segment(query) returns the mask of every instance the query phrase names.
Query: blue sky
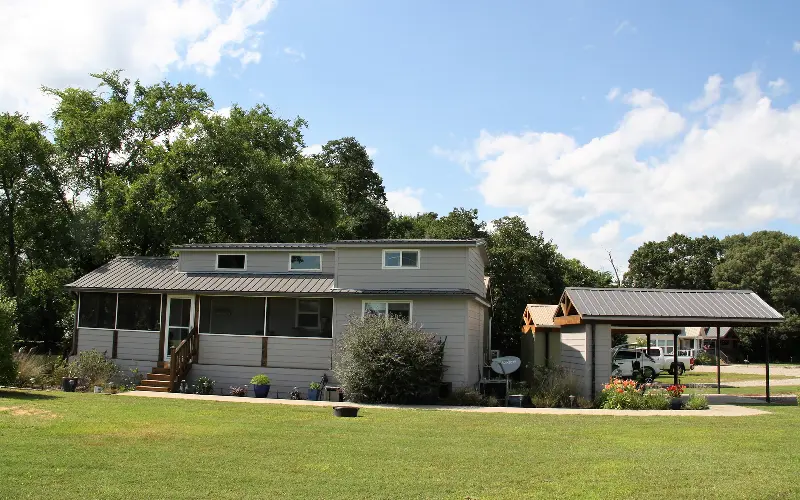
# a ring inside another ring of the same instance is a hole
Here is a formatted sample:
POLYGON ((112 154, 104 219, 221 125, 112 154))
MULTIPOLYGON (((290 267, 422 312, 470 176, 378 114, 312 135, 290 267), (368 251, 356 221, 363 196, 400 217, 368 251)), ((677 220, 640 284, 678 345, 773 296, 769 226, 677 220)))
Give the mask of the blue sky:
MULTIPOLYGON (((445 213, 455 206, 476 207, 486 221, 507 214, 522 214, 534 231, 543 230, 567 253, 602 268, 606 249, 623 259, 641 242, 675 232, 723 234, 771 227, 800 234, 800 143, 799 111, 793 86, 800 82, 800 5, 795 2, 554 2, 460 2, 288 1, 244 0, 225 5, 172 0, 159 9, 122 1, 112 7, 87 1, 85 13, 74 7, 25 28, 58 34, 57 17, 83 14, 121 20, 121 25, 47 55, 56 62, 31 68, 30 59, 0 60, 16 68, 22 82, 82 84, 85 72, 124 66, 131 77, 194 82, 211 92, 217 107, 266 103, 283 117, 303 116, 310 123, 305 140, 310 147, 342 136, 354 136, 369 149, 390 193, 390 205, 399 211, 430 210, 445 213), (153 26, 153 16, 160 17, 166 26, 153 26)), ((29 106, 33 115, 41 104, 33 97, 20 96, 22 87, 0 83, 0 107, 29 106)), ((4 4, 8 19, 23 14, 24 2, 4 4)), ((21 33, 0 35, 0 49, 14 41, 21 33)))

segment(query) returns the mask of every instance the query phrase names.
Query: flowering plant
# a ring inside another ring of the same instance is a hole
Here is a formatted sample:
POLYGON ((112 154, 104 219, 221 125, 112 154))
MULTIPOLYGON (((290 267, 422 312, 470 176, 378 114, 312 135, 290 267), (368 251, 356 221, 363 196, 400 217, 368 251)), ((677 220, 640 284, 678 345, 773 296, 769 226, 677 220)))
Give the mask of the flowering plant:
POLYGON ((625 380, 617 378, 612 378, 609 383, 605 384, 601 394, 601 407, 607 409, 639 409, 642 404, 642 394, 638 385, 634 380, 625 380))
POLYGON ((678 398, 682 395, 686 388, 686 386, 684 385, 671 385, 667 388, 667 392, 671 395, 670 396, 674 398, 678 398))

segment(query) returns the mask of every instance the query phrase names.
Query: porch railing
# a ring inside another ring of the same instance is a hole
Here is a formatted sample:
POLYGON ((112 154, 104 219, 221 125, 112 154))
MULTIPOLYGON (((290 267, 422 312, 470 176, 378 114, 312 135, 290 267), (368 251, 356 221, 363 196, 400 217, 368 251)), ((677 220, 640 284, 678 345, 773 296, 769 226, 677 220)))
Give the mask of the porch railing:
POLYGON ((169 392, 175 392, 179 387, 180 381, 187 375, 192 365, 196 360, 199 349, 199 336, 197 330, 193 328, 186 339, 182 340, 177 347, 170 348, 170 377, 169 392))

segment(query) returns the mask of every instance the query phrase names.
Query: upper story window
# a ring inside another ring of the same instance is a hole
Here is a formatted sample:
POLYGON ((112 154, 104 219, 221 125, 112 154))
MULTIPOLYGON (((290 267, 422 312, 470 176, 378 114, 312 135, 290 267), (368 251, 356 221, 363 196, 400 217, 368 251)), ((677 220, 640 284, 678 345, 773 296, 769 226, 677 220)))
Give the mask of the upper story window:
POLYGON ((290 254, 289 265, 289 270, 300 271, 322 271, 322 254, 290 254))
POLYGON ((216 270, 246 270, 246 254, 216 254, 216 270))
POLYGON ((399 319, 405 320, 410 322, 412 317, 412 301, 362 301, 362 315, 367 316, 369 315, 383 317, 395 317, 399 319))
POLYGON ((419 269, 419 250, 383 250, 383 269, 419 269))

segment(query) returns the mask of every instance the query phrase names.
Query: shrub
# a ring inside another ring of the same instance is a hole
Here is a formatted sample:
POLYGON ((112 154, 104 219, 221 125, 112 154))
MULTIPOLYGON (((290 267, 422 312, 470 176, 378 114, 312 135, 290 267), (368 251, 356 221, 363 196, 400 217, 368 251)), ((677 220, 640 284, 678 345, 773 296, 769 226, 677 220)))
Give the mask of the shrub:
POLYGON ((247 394, 245 393, 247 392, 245 387, 237 386, 231 386, 229 390, 231 396, 243 397, 247 394))
POLYGON ((15 318, 15 305, 14 300, 0 296, 0 385, 12 383, 17 377, 17 371, 15 361, 12 354, 13 348, 13 340, 16 335, 15 318))
POLYGON ((47 367, 47 360, 45 356, 31 354, 29 353, 22 352, 13 354, 13 358, 17 371, 15 383, 18 387, 23 387, 32 386, 41 383, 42 379, 47 367))
POLYGON ((642 409, 655 410, 666 410, 670 408, 671 396, 663 389, 652 389, 644 392, 642 399, 642 409))
POLYGON ((423 403, 436 401, 444 371, 444 341, 401 318, 393 317, 386 318, 368 315, 362 318, 351 316, 338 344, 334 373, 348 399, 355 402, 384 403, 423 403))
POLYGON ((476 390, 472 388, 457 388, 442 402, 447 405, 458 406, 484 406, 486 402, 485 397, 476 390))
POLYGON ((263 374, 258 374, 253 377, 252 378, 250 382, 253 385, 270 385, 270 379, 267 375, 263 374))
POLYGON ((700 352, 695 359, 695 365, 716 365, 715 358, 710 354, 706 352, 700 352))
POLYGON ((322 384, 318 382, 311 382, 309 385, 309 389, 312 390, 319 390, 322 388, 322 384))
POLYGON ((635 410, 642 409, 644 405, 644 398, 642 392, 640 392, 636 382, 632 380, 612 379, 609 383, 605 385, 600 398, 601 407, 605 409, 620 409, 635 410))
POLYGON ((682 395, 686 388, 686 386, 684 385, 674 385, 674 384, 669 386, 666 390, 672 398, 678 398, 682 395))
POLYGON ((553 367, 535 366, 533 372, 532 380, 528 393, 534 406, 539 407, 569 407, 571 403, 570 396, 577 396, 580 392, 579 383, 576 377, 569 371, 561 367, 553 367))
POLYGON ((206 395, 212 395, 214 392, 214 383, 216 382, 207 377, 203 376, 198 378, 195 384, 195 394, 206 395))
POLYGON ((102 353, 94 349, 86 351, 81 351, 76 360, 70 363, 68 369, 72 376, 79 378, 84 385, 89 386, 104 386, 120 376, 120 369, 109 359, 102 353))
POLYGON ((696 394, 692 394, 686 403, 684 407, 688 410, 704 410, 709 408, 707 396, 696 394))

